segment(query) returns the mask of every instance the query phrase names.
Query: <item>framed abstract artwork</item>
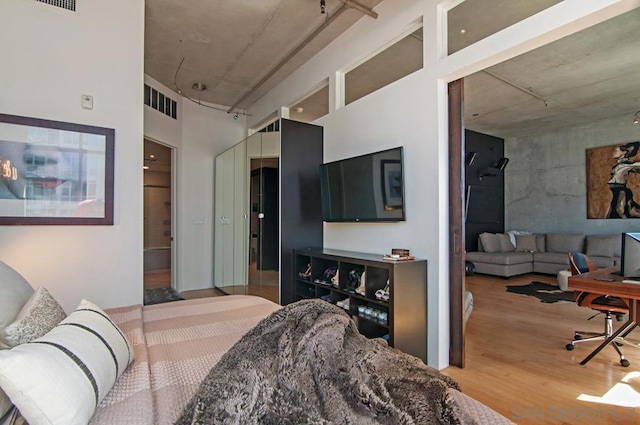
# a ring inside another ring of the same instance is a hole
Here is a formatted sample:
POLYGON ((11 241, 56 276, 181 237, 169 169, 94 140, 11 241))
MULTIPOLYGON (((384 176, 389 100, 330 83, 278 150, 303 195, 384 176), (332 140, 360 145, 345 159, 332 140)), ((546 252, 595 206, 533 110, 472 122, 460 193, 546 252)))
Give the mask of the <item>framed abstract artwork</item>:
POLYGON ((0 114, 0 225, 113 225, 114 170, 114 145, 115 131, 112 129, 4 114, 0 114))
POLYGON ((640 218, 640 141, 632 141, 609 146, 587 149, 586 154, 587 200, 587 219, 596 219, 640 218))

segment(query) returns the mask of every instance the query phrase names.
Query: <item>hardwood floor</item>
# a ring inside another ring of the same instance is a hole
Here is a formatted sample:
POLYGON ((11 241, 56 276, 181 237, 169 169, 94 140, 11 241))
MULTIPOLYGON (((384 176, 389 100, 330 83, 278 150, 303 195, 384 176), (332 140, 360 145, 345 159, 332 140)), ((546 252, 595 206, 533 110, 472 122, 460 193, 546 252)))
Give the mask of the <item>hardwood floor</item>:
POLYGON ((215 288, 180 292, 185 299, 201 298, 213 296, 222 296, 230 294, 253 295, 262 297, 277 303, 279 302, 279 291, 278 286, 268 285, 250 285, 244 286, 229 286, 224 288, 224 293, 222 290, 215 288))
POLYGON ((181 295, 186 299, 191 299, 211 297, 222 296, 228 295, 216 288, 209 288, 211 289, 206 289, 186 291, 181 292, 181 295))
POLYGON ((146 289, 166 288, 171 286, 171 274, 170 269, 164 269, 160 270, 156 270, 150 271, 144 273, 144 279, 143 288, 146 289))
MULTIPOLYGON (((479 275, 466 277, 466 287, 474 294, 474 308, 466 326, 466 367, 462 369, 451 367, 442 372, 456 379, 465 393, 486 404, 518 424, 615 424, 640 424, 640 349, 625 345, 622 349, 631 366, 627 368, 621 366, 616 352, 609 346, 585 366, 578 364, 598 343, 577 344, 573 351, 567 351, 564 346, 572 339, 574 329, 602 331, 604 318, 601 314, 587 321, 595 312, 572 303, 544 304, 534 297, 506 292, 506 285, 523 285, 535 280, 550 283, 555 283, 555 276, 531 274, 505 279, 479 275)), ((628 339, 637 344, 640 338, 640 330, 636 330, 628 339)), ((616 328, 620 323, 613 321, 616 328)))
MULTIPOLYGON (((225 287, 225 292, 219 289, 215 288, 187 291, 180 292, 185 299, 201 298, 215 296, 223 296, 229 294, 240 294, 261 296, 278 304, 279 300, 278 275, 276 271, 262 272, 262 284, 257 284, 251 283, 245 286, 225 287)), ((171 279, 170 270, 159 270, 150 272, 144 274, 144 289, 150 289, 171 287, 171 279)), ((260 281, 255 276, 253 281, 260 281)))

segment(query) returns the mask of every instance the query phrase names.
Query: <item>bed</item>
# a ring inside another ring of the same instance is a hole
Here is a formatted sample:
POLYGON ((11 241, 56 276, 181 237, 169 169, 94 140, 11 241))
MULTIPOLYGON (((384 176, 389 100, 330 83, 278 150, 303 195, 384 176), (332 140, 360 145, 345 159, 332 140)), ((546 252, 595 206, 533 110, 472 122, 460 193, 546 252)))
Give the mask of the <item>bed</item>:
POLYGON ((90 423, 96 425, 133 423, 138 424, 173 424, 196 391, 201 381, 226 352, 250 329, 280 306, 260 297, 236 295, 221 297, 195 299, 148 306, 132 306, 106 310, 109 315, 121 328, 133 343, 135 361, 123 374, 111 391, 100 404, 90 423))
MULTIPOLYGON (((396 386, 397 392, 420 394, 431 391, 432 382, 444 392, 434 404, 438 410, 445 404, 455 405, 455 415, 433 422, 409 419, 406 415, 383 423, 430 423, 511 424, 506 418, 459 391, 454 381, 414 358, 389 347, 381 340, 368 340, 359 334, 353 323, 342 310, 321 300, 295 303, 284 308, 260 297, 238 295, 180 301, 149 306, 136 305, 104 310, 84 300, 77 309, 42 337, 0 352, 0 385, 29 420, 30 424, 134 424, 139 425, 185 423, 373 423, 359 410, 353 418, 340 411, 337 417, 333 409, 328 416, 308 416, 323 409, 312 394, 329 389, 321 397, 320 404, 328 403, 330 398, 337 398, 341 409, 350 408, 345 400, 358 391, 350 369, 361 369, 360 374, 372 382, 366 382, 368 394, 357 393, 351 402, 368 408, 376 405, 376 397, 370 390, 372 386, 392 392, 386 381, 395 380, 383 370, 373 374, 374 363, 359 363, 357 357, 375 351, 382 355, 384 364, 406 363, 411 377, 401 376, 396 381, 415 390, 405 391, 403 386, 396 386), (259 398, 267 400, 272 408, 277 395, 266 376, 273 369, 272 378, 278 375, 269 362, 273 352, 281 351, 280 342, 289 336, 295 347, 312 355, 290 366, 290 382, 311 387, 309 398, 285 397, 282 404, 298 410, 295 415, 274 417, 273 409, 265 414, 259 398), (325 342, 328 335, 339 342, 336 349, 347 347, 355 353, 353 365, 317 366, 329 355, 329 364, 335 352, 325 342), (81 359, 93 378, 92 386, 87 384, 87 371, 70 361, 68 353, 56 345, 64 345, 81 359), (82 342, 85 332, 84 328, 94 328, 102 335, 92 343, 82 342), (307 322, 309 328, 299 337, 290 337, 292 326, 286 327, 286 322, 296 328, 307 322), (100 360, 96 349, 107 341, 113 349, 100 360), (338 372, 349 379, 341 384, 327 378, 338 372), (340 326, 352 334, 343 338, 335 332, 340 326), (258 416, 242 416, 245 410, 261 411, 258 416), (412 377, 423 375, 424 381, 415 381, 412 377), (56 355, 65 359, 54 364, 56 355), (240 401, 228 402, 239 395, 240 401)), ((4 414, 0 423, 25 423, 14 407, 4 414)), ((387 418, 388 405, 381 405, 378 397, 378 413, 387 418)), ((0 294, 0 310, 8 298, 6 291, 0 294)), ((18 298, 46 292, 27 290, 18 298)), ((6 280, 0 264, 0 279, 6 280)), ((422 409, 420 401, 411 408, 422 409)), ((23 317, 24 306, 17 317, 23 317)))

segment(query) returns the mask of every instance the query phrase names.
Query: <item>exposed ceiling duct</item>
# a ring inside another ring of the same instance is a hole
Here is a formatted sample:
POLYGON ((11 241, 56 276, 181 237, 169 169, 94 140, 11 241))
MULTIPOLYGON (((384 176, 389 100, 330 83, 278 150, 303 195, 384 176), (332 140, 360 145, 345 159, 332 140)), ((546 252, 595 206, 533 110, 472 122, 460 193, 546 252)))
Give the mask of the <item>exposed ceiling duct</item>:
MULTIPOLYGON (((339 7, 337 11, 331 15, 328 15, 327 19, 303 41, 290 52, 273 68, 228 109, 227 113, 231 113, 246 99, 274 75, 284 66, 297 54, 306 46, 310 43, 326 28, 333 22, 346 10, 345 6, 355 9, 377 20, 378 14, 369 8, 353 0, 338 0, 344 4, 339 7)), ((321 1, 321 13, 325 13, 325 4, 321 1)))
POLYGON ((340 0, 343 4, 347 6, 357 10, 375 19, 379 18, 378 17, 378 14, 371 9, 354 0, 340 0))

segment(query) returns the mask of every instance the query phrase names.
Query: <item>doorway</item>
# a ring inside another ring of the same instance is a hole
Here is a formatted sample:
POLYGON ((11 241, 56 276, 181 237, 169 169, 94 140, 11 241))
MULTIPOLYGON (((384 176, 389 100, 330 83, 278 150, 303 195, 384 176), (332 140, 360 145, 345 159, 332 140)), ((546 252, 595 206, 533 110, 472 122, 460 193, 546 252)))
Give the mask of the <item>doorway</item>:
MULTIPOLYGON (((470 165, 478 154, 482 160, 487 156, 476 148, 465 151, 465 130, 504 140, 504 152, 490 159, 492 174, 484 174, 497 180, 506 164, 504 156, 510 157, 515 170, 504 198, 491 194, 492 201, 509 207, 506 211, 497 211, 503 218, 497 230, 484 225, 475 232, 504 232, 504 227, 537 233, 554 232, 573 233, 579 225, 583 232, 603 233, 604 228, 625 232, 623 222, 601 224, 591 223, 578 214, 586 201, 586 185, 577 184, 585 166, 585 149, 636 137, 632 113, 637 110, 637 99, 630 95, 639 84, 634 72, 637 66, 629 61, 627 51, 638 51, 638 37, 626 36, 637 29, 640 7, 627 12, 467 76, 456 93, 449 92, 450 109, 449 114, 450 172, 459 176, 457 180, 450 178, 450 202, 464 206, 465 165, 470 165), (571 167, 558 167, 562 158, 572 158, 571 167), (537 184, 549 180, 552 185, 537 184)), ((464 291, 464 257, 455 257, 455 251, 464 255, 465 233, 474 229, 465 227, 463 211, 451 210, 450 220, 459 232, 450 236, 451 273, 451 351, 464 363, 464 321, 460 304, 464 291)), ((476 169, 470 179, 483 178, 482 171, 476 169)), ((475 159, 475 166, 486 167, 475 159)))
POLYGON ((279 158, 256 158, 250 160, 250 215, 248 292, 278 302, 279 234, 279 158))
POLYGON ((172 284, 172 260, 173 256, 172 213, 173 188, 172 181, 172 149, 158 143, 145 139, 144 144, 144 161, 143 168, 144 174, 143 183, 144 187, 143 200, 144 222, 143 226, 144 240, 143 252, 144 270, 144 289, 170 288, 172 284))

